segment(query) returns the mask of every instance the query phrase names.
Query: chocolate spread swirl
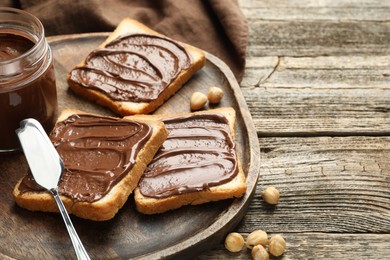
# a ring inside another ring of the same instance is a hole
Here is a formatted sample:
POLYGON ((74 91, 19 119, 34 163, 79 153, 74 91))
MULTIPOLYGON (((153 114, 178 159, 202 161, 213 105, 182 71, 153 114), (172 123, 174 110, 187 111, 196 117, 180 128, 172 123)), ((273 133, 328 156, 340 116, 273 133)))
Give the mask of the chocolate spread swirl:
MULTIPOLYGON (((134 121, 89 115, 76 114, 69 117, 65 120, 56 124, 55 128, 49 136, 64 162, 65 167, 65 171, 59 185, 59 194, 72 198, 72 200, 91 202, 98 200, 108 193, 114 185, 118 183, 128 172, 133 166, 138 153, 145 143, 149 140, 152 130, 148 125, 134 121)), ((30 172, 23 180, 19 188, 21 192, 34 191, 39 189, 30 172)))
POLYGON ((159 150, 153 160, 149 165, 139 183, 140 193, 147 197, 162 198, 174 195, 199 191, 206 190, 213 186, 219 185, 227 182, 234 178, 238 172, 235 148, 235 144, 230 133, 229 125, 227 120, 223 115, 217 114, 196 114, 191 116, 170 118, 163 120, 168 131, 168 137, 159 150))
POLYGON ((173 80, 179 75, 181 71, 188 68, 191 63, 191 58, 183 46, 167 38, 159 36, 143 34, 133 34, 119 37, 107 44, 104 48, 95 50, 86 58, 85 65, 78 67, 71 71, 69 80, 79 84, 86 88, 93 89, 102 92, 114 100, 119 101, 144 102, 149 102, 156 99, 173 80))

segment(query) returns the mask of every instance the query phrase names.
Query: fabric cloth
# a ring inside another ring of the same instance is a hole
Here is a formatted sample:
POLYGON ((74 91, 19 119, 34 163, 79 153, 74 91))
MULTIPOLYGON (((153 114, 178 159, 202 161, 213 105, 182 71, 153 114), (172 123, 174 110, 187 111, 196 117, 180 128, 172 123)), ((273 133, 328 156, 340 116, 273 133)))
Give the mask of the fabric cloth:
POLYGON ((248 32, 247 22, 239 7, 238 0, 195 0, 191 1, 175 0, 87 0, 80 1, 67 0, 15 0, 14 5, 35 15, 41 20, 45 28, 47 36, 63 34, 68 34, 90 32, 112 32, 123 18, 128 17, 138 20, 153 29, 172 38, 198 47, 220 58, 231 68, 238 81, 241 81, 244 71, 248 32))

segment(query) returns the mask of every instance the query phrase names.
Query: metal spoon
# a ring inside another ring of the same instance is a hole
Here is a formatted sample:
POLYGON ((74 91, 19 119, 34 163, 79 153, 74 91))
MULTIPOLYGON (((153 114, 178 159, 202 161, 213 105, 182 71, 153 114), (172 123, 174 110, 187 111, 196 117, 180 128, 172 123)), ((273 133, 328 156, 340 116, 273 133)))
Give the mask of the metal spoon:
POLYGON ((81 241, 80 240, 68 214, 58 194, 58 184, 64 170, 64 164, 40 123, 34 119, 26 119, 20 122, 20 128, 16 130, 19 139, 26 158, 33 176, 37 184, 50 192, 53 196, 59 208, 61 214, 65 223, 78 259, 90 259, 81 241))

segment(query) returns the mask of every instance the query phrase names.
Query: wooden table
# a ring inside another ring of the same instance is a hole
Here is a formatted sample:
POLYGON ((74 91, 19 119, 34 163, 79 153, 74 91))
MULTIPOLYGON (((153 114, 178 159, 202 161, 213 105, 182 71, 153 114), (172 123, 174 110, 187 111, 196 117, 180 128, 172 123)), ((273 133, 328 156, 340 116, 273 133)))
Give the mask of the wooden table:
MULTIPOLYGON (((248 20, 250 31, 246 70, 241 86, 257 130, 261 152, 261 169, 255 197, 244 219, 235 230, 246 237, 252 230, 261 229, 271 234, 281 233, 287 241, 287 250, 281 259, 390 259, 390 1, 374 0, 320 0, 240 0, 241 7, 248 20), (267 206, 262 200, 260 194, 265 186, 276 186, 281 192, 280 203, 275 207, 267 206)), ((203 253, 197 259, 250 259, 250 251, 245 249, 237 254, 228 253, 221 242, 219 247, 203 253)))

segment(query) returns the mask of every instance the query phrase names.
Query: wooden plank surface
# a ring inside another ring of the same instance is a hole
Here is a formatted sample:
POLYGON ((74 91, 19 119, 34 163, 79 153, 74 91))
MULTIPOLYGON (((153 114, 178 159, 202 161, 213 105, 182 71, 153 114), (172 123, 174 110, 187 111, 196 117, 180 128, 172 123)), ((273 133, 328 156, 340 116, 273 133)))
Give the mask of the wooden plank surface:
POLYGON ((348 1, 252 1, 240 1, 243 13, 247 16, 250 32, 246 72, 241 85, 259 134, 266 136, 325 135, 353 135, 360 134, 387 135, 389 131, 390 90, 389 86, 390 72, 390 2, 382 2, 370 0, 348 1), (278 23, 280 28, 267 28, 278 23))
POLYGON ((390 34, 389 30, 390 22, 380 22, 364 21, 360 22, 350 21, 330 21, 326 22, 322 21, 271 21, 258 20, 251 22, 252 45, 248 51, 248 55, 253 56, 322 56, 326 55, 330 56, 341 55, 357 55, 362 53, 378 55, 385 54, 389 54, 389 48, 383 44, 384 38, 388 38, 390 34))
POLYGON ((389 20, 389 16, 390 2, 381 0, 340 0, 336 1, 332 0, 323 0, 319 1, 313 0, 281 0, 277 1, 261 0, 240 0, 240 6, 249 21, 264 20, 279 20, 283 21, 298 20, 313 20, 338 21, 342 20, 357 21, 374 21, 385 22, 389 20))
MULTIPOLYGON (((375 0, 282 0, 278 1, 256 0, 240 0, 241 9, 247 18, 250 31, 246 70, 241 86, 259 137, 261 163, 260 176, 254 199, 245 217, 235 230, 245 237, 254 230, 263 229, 271 235, 278 233, 286 237, 287 247, 285 254, 277 259, 389 259, 390 253, 390 38, 390 2, 375 0), (275 208, 265 204, 259 195, 265 186, 276 186, 281 192, 280 202, 275 208)), ((219 247, 203 253, 197 259, 251 259, 250 251, 245 249, 235 255, 226 251, 221 240, 219 247)))
POLYGON ((337 1, 327 0, 319 1, 313 0, 295 1, 240 0, 241 8, 248 21, 250 31, 248 57, 269 56, 302 56, 343 55, 373 54, 378 55, 390 53, 389 43, 390 31, 390 2, 374 0, 347 0, 337 1))
MULTIPOLYGON (((378 259, 383 260, 388 259, 389 252, 388 247, 388 242, 390 239, 390 234, 366 234, 362 235, 356 234, 343 234, 311 233, 299 234, 292 233, 288 234, 283 234, 287 241, 287 248, 286 252, 283 256, 278 258, 272 257, 270 259, 296 260, 299 259, 341 259, 346 260, 369 259, 378 259)), ((211 252, 207 252, 196 259, 200 260, 217 259, 246 260, 251 259, 250 251, 245 248, 241 252, 233 254, 234 253, 227 254, 223 246, 220 247, 211 252)), ((247 234, 243 234, 245 238, 247 234)))
MULTIPOLYGON (((255 197, 246 216, 245 220, 262 220, 261 227, 272 232, 331 232, 364 233, 368 232, 383 233, 390 233, 390 162, 385 154, 390 154, 390 137, 369 137, 354 136, 350 137, 259 138, 262 154, 261 177, 255 197), (279 204, 275 207, 270 207, 265 204, 260 197, 261 190, 267 186, 276 186, 282 194, 279 204)), ((253 227, 251 222, 243 223, 241 227, 249 232, 253 227)))
POLYGON ((336 57, 331 57, 300 58, 288 57, 282 57, 278 58, 268 57, 259 62, 251 60, 242 87, 243 92, 251 112, 258 133, 263 136, 329 135, 354 135, 358 134, 369 135, 386 135, 390 133, 390 89, 389 84, 390 76, 390 56, 368 56, 336 57))
MULTIPOLYGON (((287 240, 287 251, 281 259, 387 259, 390 254, 390 198, 390 163, 388 154, 390 153, 390 136, 372 137, 355 136, 341 137, 275 137, 259 138, 261 150, 261 159, 260 178, 254 198, 244 219, 235 230, 245 236, 257 229, 265 230, 270 234, 282 234, 287 240), (269 186, 277 187, 281 193, 280 203, 275 207, 265 204, 260 195, 263 188, 269 186)), ((249 251, 245 249, 238 254, 228 253, 221 242, 219 247, 201 255, 198 259, 248 259, 249 251)))
MULTIPOLYGON (((348 53, 348 46, 340 45, 347 51, 339 56, 323 56, 324 52, 320 51, 314 56, 301 52, 290 42, 285 43, 294 51, 293 55, 289 50, 281 56, 264 56, 252 53, 251 49, 255 48, 260 43, 255 39, 250 38, 250 44, 248 54, 248 59, 245 76, 241 85, 259 133, 263 135, 280 135, 325 134, 335 135, 340 134, 371 134, 380 135, 389 133, 390 87, 389 89, 390 69, 389 43, 390 39, 390 23, 384 23, 387 31, 382 37, 378 51, 382 51, 384 55, 374 55, 362 49, 364 44, 356 43, 361 53, 357 54, 348 53), (302 57, 289 57, 297 55, 302 57), (284 124, 279 124, 282 119, 284 124)), ((312 47, 306 45, 307 49, 312 47)), ((271 51, 268 55, 273 55, 271 51)))

